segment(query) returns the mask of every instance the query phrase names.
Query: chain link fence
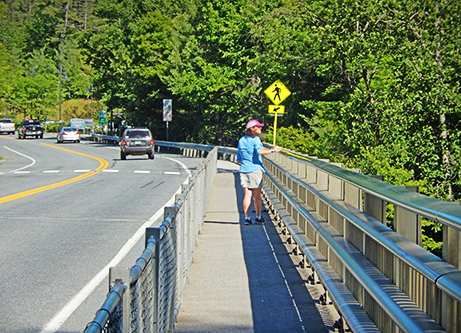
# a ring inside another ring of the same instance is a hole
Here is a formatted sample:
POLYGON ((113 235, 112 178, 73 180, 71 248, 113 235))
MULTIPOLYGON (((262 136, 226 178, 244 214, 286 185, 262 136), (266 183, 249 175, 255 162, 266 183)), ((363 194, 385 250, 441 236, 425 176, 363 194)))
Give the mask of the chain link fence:
POLYGON ((217 167, 218 147, 206 151, 207 156, 198 168, 192 173, 187 184, 183 184, 181 193, 176 195, 174 207, 165 207, 164 220, 158 228, 146 228, 146 246, 141 256, 130 269, 117 267, 111 268, 109 276, 110 286, 110 291, 102 307, 97 311, 94 319, 85 328, 84 333, 94 333, 98 332, 113 333, 153 333, 172 332, 175 320, 182 301, 183 291, 187 282, 190 266, 192 262, 197 237, 203 223, 208 201, 217 167))

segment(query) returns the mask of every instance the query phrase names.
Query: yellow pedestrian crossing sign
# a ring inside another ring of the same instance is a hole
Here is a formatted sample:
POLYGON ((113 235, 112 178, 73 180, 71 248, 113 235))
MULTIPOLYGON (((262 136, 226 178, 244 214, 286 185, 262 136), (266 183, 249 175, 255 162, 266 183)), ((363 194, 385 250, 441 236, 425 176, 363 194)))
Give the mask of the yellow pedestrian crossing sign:
POLYGON ((283 114, 285 111, 285 106, 281 105, 269 105, 269 109, 268 113, 271 114, 283 114))
POLYGON ((288 97, 291 93, 288 89, 280 80, 276 80, 273 84, 268 87, 264 92, 272 102, 276 105, 278 105, 288 97))

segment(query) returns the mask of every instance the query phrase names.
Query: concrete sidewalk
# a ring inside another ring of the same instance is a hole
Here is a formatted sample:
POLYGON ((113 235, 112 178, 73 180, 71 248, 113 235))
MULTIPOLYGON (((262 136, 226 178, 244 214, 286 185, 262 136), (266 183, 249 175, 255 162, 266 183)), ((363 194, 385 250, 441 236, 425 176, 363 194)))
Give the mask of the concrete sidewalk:
POLYGON ((218 161, 218 170, 212 190, 212 194, 192 265, 189 282, 185 289, 183 301, 174 331, 183 332, 328 332, 330 324, 325 318, 317 301, 313 299, 292 260, 276 228, 265 212, 266 223, 262 225, 243 225, 244 214, 241 205, 243 191, 239 183, 238 166, 230 162, 218 161))

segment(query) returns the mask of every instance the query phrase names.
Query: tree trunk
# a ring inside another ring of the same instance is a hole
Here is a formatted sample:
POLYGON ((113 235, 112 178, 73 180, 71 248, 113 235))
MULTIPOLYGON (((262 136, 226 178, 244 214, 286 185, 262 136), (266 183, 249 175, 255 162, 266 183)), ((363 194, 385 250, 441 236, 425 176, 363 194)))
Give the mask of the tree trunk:
MULTIPOLYGON (((450 180, 450 155, 448 139, 447 130, 446 119, 446 115, 444 111, 439 114, 439 121, 441 132, 440 136, 441 140, 442 152, 442 162, 444 177, 444 181, 449 184, 448 193, 448 197, 450 201, 452 198, 452 188, 450 180)), ((443 31, 440 20, 440 16, 438 14, 436 21, 436 26, 438 34, 437 38, 436 55, 435 53, 438 72, 438 80, 442 86, 443 84, 443 64, 441 58, 441 47, 442 49, 441 41, 443 37, 443 31)), ((437 3, 437 13, 439 13, 439 6, 437 3)))

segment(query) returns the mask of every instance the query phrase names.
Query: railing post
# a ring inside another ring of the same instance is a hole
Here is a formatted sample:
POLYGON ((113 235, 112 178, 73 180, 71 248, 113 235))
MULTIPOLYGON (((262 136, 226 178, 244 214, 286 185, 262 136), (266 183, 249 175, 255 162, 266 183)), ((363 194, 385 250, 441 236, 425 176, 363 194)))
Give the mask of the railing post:
MULTIPOLYGON (((185 270, 187 266, 186 262, 187 246, 186 240, 187 234, 187 223, 189 211, 188 210, 188 204, 185 193, 188 193, 183 191, 182 193, 176 194, 175 198, 175 202, 182 201, 181 209, 177 212, 175 225, 177 230, 176 234, 177 236, 177 271, 178 269, 177 283, 179 283, 181 290, 184 288, 187 281, 183 278, 188 275, 185 270)), ((182 298, 182 294, 178 295, 182 298)))
POLYGON ((131 333, 131 303, 130 280, 130 273, 129 268, 121 267, 111 267, 109 270, 109 289, 111 289, 114 284, 118 283, 122 283, 125 285, 125 289, 123 295, 121 295, 122 299, 122 333, 131 333))
MULTIPOLYGON (((355 208, 359 210, 362 210, 361 190, 357 187, 348 183, 344 183, 344 200, 355 208)), ((360 173, 360 169, 347 169, 349 170, 358 173, 360 173)))
MULTIPOLYGON (((394 225, 395 231, 417 244, 422 246, 422 240, 421 221, 420 217, 416 214, 408 210, 398 206, 394 205, 394 225)), ((404 188, 417 193, 419 192, 418 186, 404 186, 404 188)))
MULTIPOLYGON (((320 191, 321 190, 329 191, 330 186, 329 181, 329 174, 326 172, 321 170, 317 170, 317 185, 320 191)), ((325 160, 324 159, 320 160, 323 161, 327 163, 329 163, 329 160, 325 160)))
MULTIPOLYGON (((364 212, 368 215, 381 222, 382 223, 386 224, 386 217, 385 204, 383 200, 376 197, 370 194, 366 193, 364 195, 364 212)), ((381 180, 385 177, 378 175, 371 175, 370 177, 381 180)))
MULTIPOLYGON (((178 238, 178 212, 175 207, 164 207, 164 220, 166 220, 169 215, 173 217, 171 221, 170 227, 168 233, 171 238, 173 250, 171 251, 175 253, 175 261, 172 275, 171 280, 162 282, 166 285, 170 283, 174 286, 170 287, 172 291, 172 296, 170 297, 164 295, 165 298, 162 300, 165 302, 164 306, 169 307, 169 312, 165 318, 166 322, 167 322, 165 326, 167 328, 167 332, 173 332, 174 320, 175 305, 176 297, 176 288, 178 280, 178 238)), ((159 250, 158 253, 163 250, 158 245, 159 250)), ((169 292, 164 291, 165 294, 169 294, 169 292)), ((164 276, 165 280, 169 277, 164 276)), ((160 253, 159 255, 159 262, 160 260, 160 253)))
MULTIPOLYGON (((329 192, 330 192, 332 196, 336 197, 337 199, 344 200, 344 182, 337 178, 333 176, 329 175, 329 181, 328 179, 329 187, 329 192)), ((343 167, 343 163, 332 163, 330 164, 335 165, 341 168, 343 167)))
POLYGON ((306 179, 307 177, 307 165, 304 163, 299 162, 298 171, 298 177, 301 179, 306 179))
POLYGON ((308 165, 307 166, 307 182, 311 184, 316 184, 317 182, 317 170, 315 167, 308 165))
POLYGON ((158 284, 159 286, 158 278, 159 280, 159 251, 160 229, 157 227, 147 227, 145 233, 145 247, 147 247, 148 242, 151 237, 156 238, 157 244, 155 247, 155 252, 152 258, 152 271, 153 269, 152 276, 153 277, 152 286, 153 292, 151 304, 153 304, 153 308, 152 311, 153 315, 152 330, 153 333, 157 332, 158 324, 157 326, 158 319, 159 289, 158 284))
POLYGON ((296 160, 292 160, 292 174, 294 174, 298 175, 299 171, 300 162, 296 160))
POLYGON ((461 251, 460 253, 461 245, 461 232, 458 231, 448 226, 444 225, 443 230, 443 259, 445 260, 459 269, 461 265, 461 251))
MULTIPOLYGON (((461 266, 461 232, 444 224, 443 229, 443 259, 445 260, 459 269, 461 266)), ((444 310, 442 316, 444 327, 450 327, 453 332, 459 332, 461 329, 461 323, 459 320, 461 309, 461 304, 451 299, 444 294, 442 296, 442 302, 444 310)), ((461 204, 461 202, 452 203, 455 204, 461 204)))

